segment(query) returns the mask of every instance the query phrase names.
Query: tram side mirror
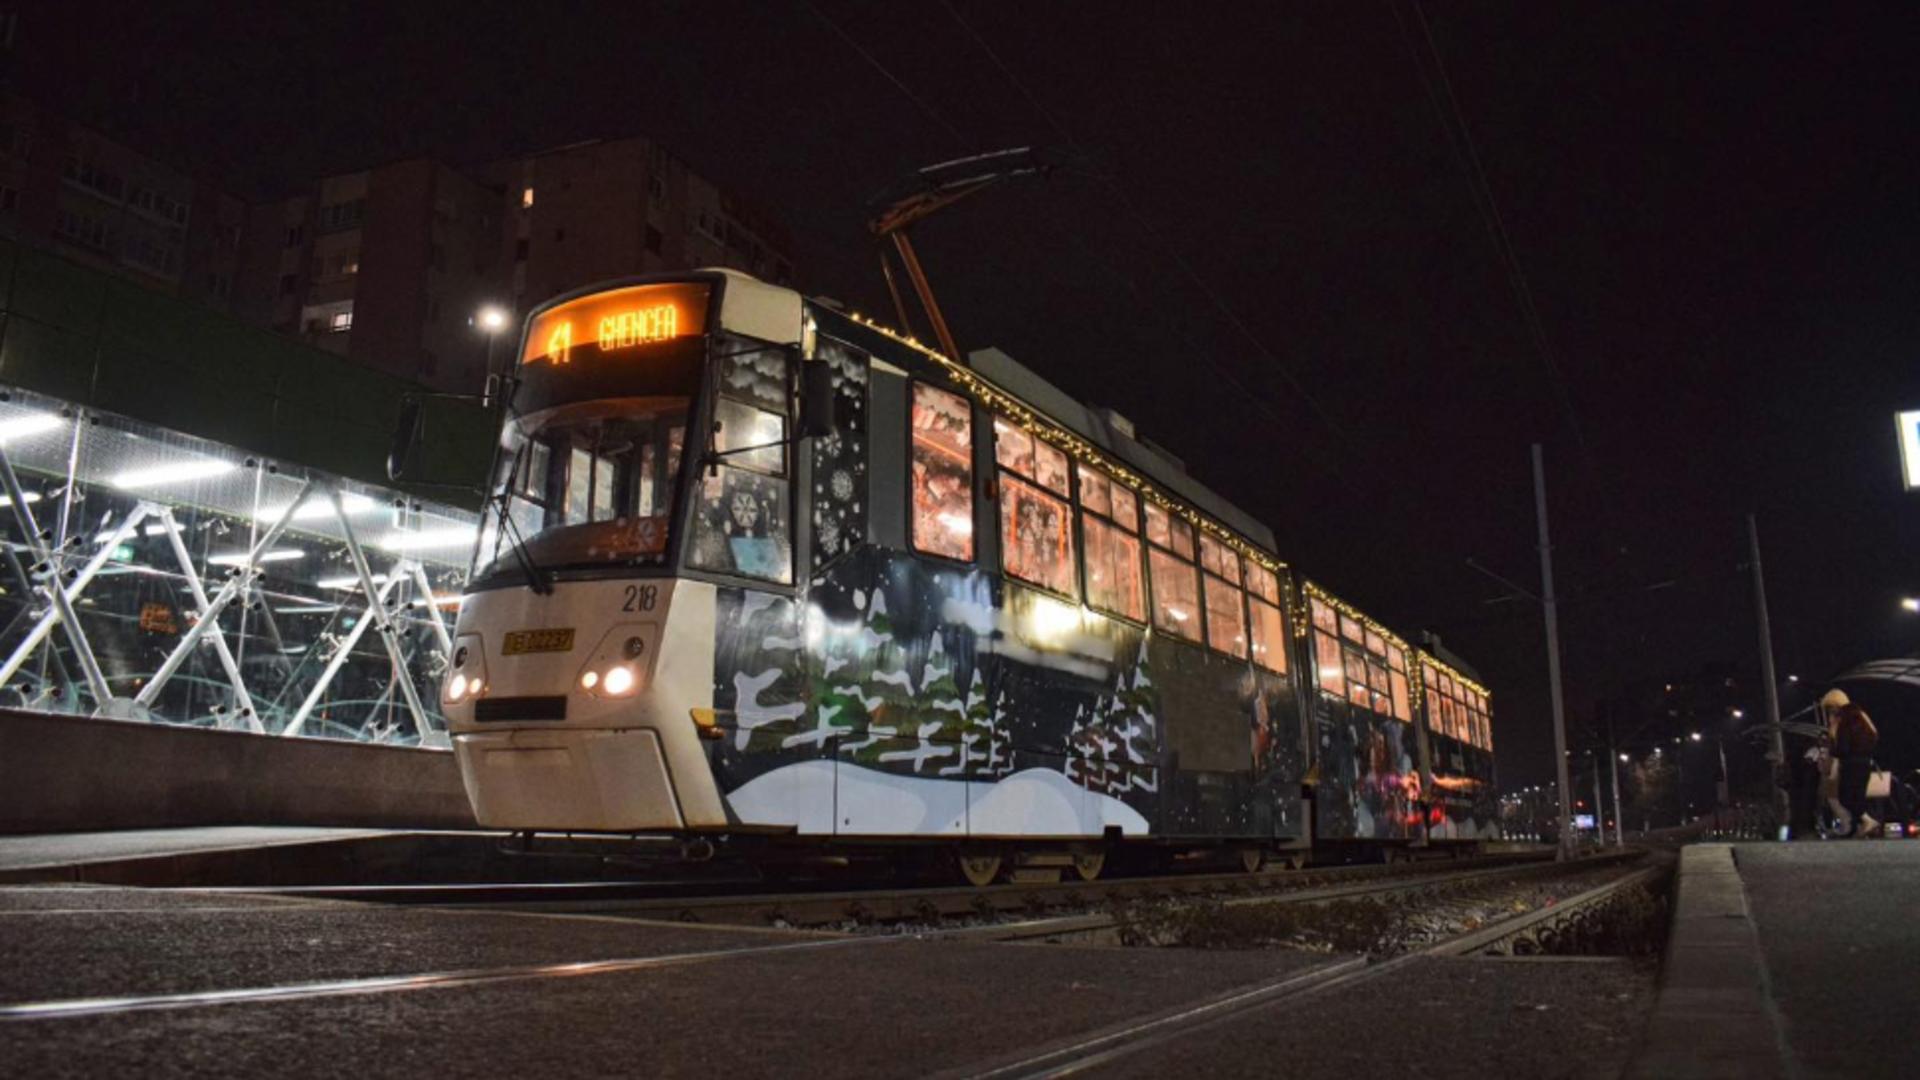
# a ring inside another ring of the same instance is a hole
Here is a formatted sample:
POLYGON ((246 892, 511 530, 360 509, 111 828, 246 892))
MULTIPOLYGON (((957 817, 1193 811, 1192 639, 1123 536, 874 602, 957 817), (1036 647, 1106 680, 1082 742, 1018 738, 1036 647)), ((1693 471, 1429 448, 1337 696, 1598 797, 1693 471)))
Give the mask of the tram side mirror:
POLYGON ((423 416, 423 403, 419 397, 407 396, 402 399, 386 467, 388 478, 395 481, 403 479, 409 469, 414 452, 420 438, 423 416))
POLYGON ((822 361, 809 361, 802 364, 803 373, 800 434, 804 437, 822 437, 832 434, 835 429, 833 413, 835 398, 832 367, 827 363, 822 361))

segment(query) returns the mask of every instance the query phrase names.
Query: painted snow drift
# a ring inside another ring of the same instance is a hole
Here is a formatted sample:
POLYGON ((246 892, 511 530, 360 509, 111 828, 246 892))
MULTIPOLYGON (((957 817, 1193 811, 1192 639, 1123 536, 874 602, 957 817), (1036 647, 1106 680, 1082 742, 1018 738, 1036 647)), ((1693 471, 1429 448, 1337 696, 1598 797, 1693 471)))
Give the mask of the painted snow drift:
POLYGON ((716 614, 715 706, 732 723, 711 749, 715 772, 733 815, 743 824, 792 827, 804 835, 975 835, 1012 836, 1185 835, 1283 837, 1297 834, 1301 750, 1292 692, 1284 677, 1256 677, 1240 663, 1237 676, 1194 672, 1196 648, 1154 637, 1136 625, 1088 613, 992 575, 895 552, 857 546, 818 571, 804 600, 741 589, 721 589, 716 614), (1212 732, 1206 754, 1198 755, 1170 725, 1212 732))

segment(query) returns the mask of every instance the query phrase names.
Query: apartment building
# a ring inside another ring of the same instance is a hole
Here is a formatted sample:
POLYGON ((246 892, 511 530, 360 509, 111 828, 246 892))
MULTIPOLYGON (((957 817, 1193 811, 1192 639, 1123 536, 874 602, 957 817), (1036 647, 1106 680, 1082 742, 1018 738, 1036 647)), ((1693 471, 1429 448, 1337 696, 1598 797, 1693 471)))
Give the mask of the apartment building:
POLYGON ((699 173, 652 140, 637 136, 579 143, 496 163, 484 171, 506 199, 500 223, 508 302, 515 312, 574 288, 615 277, 723 265, 780 284, 792 283, 791 237, 778 222, 699 173))
POLYGON ((498 275, 499 192, 440 162, 419 158, 321 179, 306 191, 253 207, 248 224, 240 312, 255 321, 389 373, 452 392, 478 393, 484 383, 487 341, 473 328, 473 313, 488 303, 503 303, 498 275))
POLYGON ((0 95, 0 235, 50 249, 72 260, 125 277, 148 288, 229 308, 238 276, 246 207, 241 200, 190 174, 133 149, 99 131, 73 122, 23 95, 0 95))

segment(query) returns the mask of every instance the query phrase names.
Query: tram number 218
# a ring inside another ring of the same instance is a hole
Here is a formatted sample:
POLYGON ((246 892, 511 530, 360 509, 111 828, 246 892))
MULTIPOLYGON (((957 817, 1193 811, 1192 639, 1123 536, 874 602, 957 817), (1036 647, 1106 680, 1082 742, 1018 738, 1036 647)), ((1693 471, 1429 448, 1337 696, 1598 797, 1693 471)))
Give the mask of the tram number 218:
POLYGON ((658 591, 657 586, 651 585, 638 586, 629 584, 624 590, 623 612, 648 612, 654 610, 657 601, 658 591))

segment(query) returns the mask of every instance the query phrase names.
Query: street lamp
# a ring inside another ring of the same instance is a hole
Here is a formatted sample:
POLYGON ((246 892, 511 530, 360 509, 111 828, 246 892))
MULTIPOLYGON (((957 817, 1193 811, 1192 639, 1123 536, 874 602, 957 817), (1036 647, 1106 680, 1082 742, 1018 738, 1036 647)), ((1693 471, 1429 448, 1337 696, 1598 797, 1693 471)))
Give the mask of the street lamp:
POLYGON ((1900 602, 1901 607, 1908 612, 1920 612, 1920 598, 1912 597, 1904 597, 1900 602))
POLYGON ((1702 734, 1698 731, 1690 733, 1689 737, 1692 742, 1701 742, 1703 738, 1702 734))
POLYGON ((495 304, 486 304, 479 308, 472 319, 472 324, 486 335, 484 370, 485 398, 490 403, 494 397, 496 375, 494 369, 494 345, 501 333, 508 328, 512 315, 504 308, 495 304))

